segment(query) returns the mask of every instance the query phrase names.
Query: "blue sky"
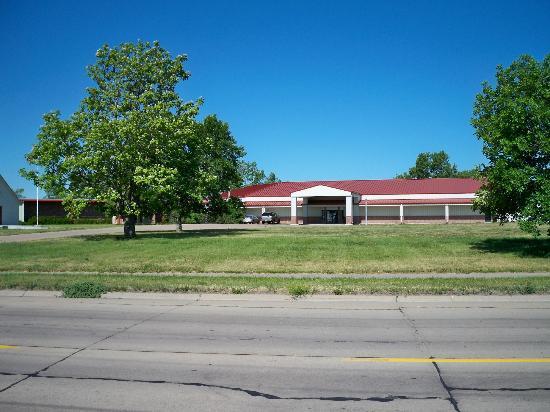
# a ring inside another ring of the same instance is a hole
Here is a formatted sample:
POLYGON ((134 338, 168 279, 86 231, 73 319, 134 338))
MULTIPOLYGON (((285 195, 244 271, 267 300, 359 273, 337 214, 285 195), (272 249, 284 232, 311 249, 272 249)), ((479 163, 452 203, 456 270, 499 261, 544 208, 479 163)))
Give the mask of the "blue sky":
POLYGON ((234 136, 247 149, 249 158, 268 171, 274 170, 283 180, 390 178, 412 166, 418 152, 446 150, 460 168, 469 168, 483 161, 481 146, 469 124, 474 97, 483 80, 493 80, 496 64, 508 65, 521 54, 530 54, 541 60, 550 50, 550 1, 428 1, 358 1, 142 2, 136 1, 48 2, 0 0, 0 35, 3 40, 0 91, 0 172, 13 188, 24 187, 28 196, 33 194, 33 186, 18 175, 18 169, 25 166, 24 155, 33 145, 44 113, 58 108, 66 117, 76 109, 88 83, 84 67, 94 62, 95 51, 104 44, 116 45, 124 41, 157 40, 174 55, 187 54, 191 78, 179 87, 185 99, 205 98, 202 115, 213 113, 230 124, 234 136))

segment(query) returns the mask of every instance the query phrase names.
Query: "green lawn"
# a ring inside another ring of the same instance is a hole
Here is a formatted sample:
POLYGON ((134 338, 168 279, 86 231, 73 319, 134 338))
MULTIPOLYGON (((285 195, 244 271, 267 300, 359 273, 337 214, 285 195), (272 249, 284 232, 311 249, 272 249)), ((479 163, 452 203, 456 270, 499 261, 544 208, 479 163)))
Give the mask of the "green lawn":
POLYGON ((102 285, 108 291, 173 292, 212 293, 280 293, 298 296, 308 294, 382 294, 401 295, 428 294, 432 295, 505 294, 550 294, 550 277, 500 278, 456 278, 452 279, 430 278, 407 278, 377 279, 335 278, 330 279, 310 278, 306 279, 263 277, 225 276, 171 276, 133 275, 129 274, 115 275, 52 274, 14 273, 2 273, 0 277, 0 289, 24 289, 61 290, 70 285, 84 281, 102 285))
POLYGON ((550 240, 546 237, 535 239, 523 233, 513 224, 502 226, 495 224, 456 224, 452 225, 382 225, 339 227, 295 227, 281 226, 258 230, 209 230, 174 233, 140 233, 136 239, 128 240, 112 235, 0 244, 0 271, 71 272, 187 272, 273 273, 417 273, 456 272, 460 273, 483 272, 550 272, 550 240))
POLYGON ((59 224, 57 225, 44 225, 47 227, 44 229, 0 229, 0 236, 6 236, 18 234, 25 234, 47 232, 61 231, 83 229, 101 228, 114 226, 110 224, 59 224))

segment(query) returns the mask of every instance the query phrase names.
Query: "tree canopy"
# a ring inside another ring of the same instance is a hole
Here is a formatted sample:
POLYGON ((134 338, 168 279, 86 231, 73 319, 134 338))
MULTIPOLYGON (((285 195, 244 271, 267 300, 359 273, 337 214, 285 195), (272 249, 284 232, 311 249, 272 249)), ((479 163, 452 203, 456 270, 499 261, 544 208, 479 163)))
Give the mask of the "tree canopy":
POLYGON ((31 167, 21 170, 21 174, 49 193, 54 193, 64 199, 64 205, 72 216, 77 218, 86 204, 86 199, 97 199, 109 213, 127 217, 128 227, 125 233, 133 235, 136 218, 159 212, 176 212, 180 219, 192 211, 204 206, 204 200, 243 183, 242 160, 245 152, 230 133, 228 124, 218 120, 216 116, 207 116, 201 121, 196 120, 201 101, 185 102, 175 88, 190 76, 183 66, 187 59, 185 55, 172 56, 156 42, 152 43, 140 41, 136 43, 124 43, 117 47, 103 46, 96 53, 97 61, 86 70, 93 83, 86 91, 78 109, 68 119, 63 119, 59 111, 47 113, 38 135, 38 141, 26 158, 31 167))
POLYGON ((252 162, 241 161, 239 167, 242 180, 242 185, 246 186, 251 185, 272 183, 276 183, 281 181, 275 174, 274 172, 270 172, 267 176, 265 171, 259 168, 256 162, 252 161, 252 162))
POLYGON ((474 107, 472 121, 477 136, 483 143, 483 152, 489 163, 483 166, 481 172, 485 183, 479 193, 479 198, 475 204, 478 209, 503 221, 510 219, 517 219, 521 228, 534 234, 540 234, 541 228, 550 223, 550 54, 540 62, 528 55, 523 55, 508 67, 496 66, 496 84, 483 83, 482 90, 476 97, 474 107))
POLYGON ((475 177, 477 172, 476 168, 469 170, 459 171, 456 165, 450 162, 448 154, 444 151, 440 151, 438 152, 423 152, 418 155, 414 166, 404 173, 396 176, 397 178, 414 179, 437 178, 464 177, 475 177))

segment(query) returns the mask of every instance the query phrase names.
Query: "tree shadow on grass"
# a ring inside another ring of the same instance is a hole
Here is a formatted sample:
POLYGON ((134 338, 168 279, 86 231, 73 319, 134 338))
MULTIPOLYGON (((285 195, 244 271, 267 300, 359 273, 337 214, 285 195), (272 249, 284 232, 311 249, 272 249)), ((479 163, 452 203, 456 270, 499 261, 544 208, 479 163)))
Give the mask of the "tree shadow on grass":
MULTIPOLYGON (((208 238, 222 236, 234 236, 253 232, 249 229, 236 229, 232 228, 230 229, 212 229, 190 230, 185 230, 181 232, 138 232, 135 240, 154 239, 173 239, 208 238)), ((107 239, 121 241, 129 241, 134 240, 125 238, 123 234, 118 235, 103 235, 83 236, 82 238, 87 241, 102 241, 107 239)))
POLYGON ((538 238, 539 239, 530 238, 502 238, 498 239, 490 238, 473 243, 471 247, 479 251, 490 253, 506 253, 513 254, 520 257, 529 257, 550 258, 550 239, 538 238))

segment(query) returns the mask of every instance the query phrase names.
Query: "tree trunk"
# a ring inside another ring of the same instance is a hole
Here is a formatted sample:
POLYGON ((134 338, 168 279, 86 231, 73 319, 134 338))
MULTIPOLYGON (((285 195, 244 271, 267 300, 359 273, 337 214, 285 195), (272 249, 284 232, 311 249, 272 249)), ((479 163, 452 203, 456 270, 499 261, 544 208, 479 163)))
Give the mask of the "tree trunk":
POLYGON ((180 217, 178 217, 178 221, 177 225, 176 230, 177 233, 181 233, 182 231, 182 218, 180 217))
POLYGON ((135 227, 137 219, 135 215, 130 215, 125 219, 124 226, 124 236, 127 238, 134 238, 136 235, 136 231, 135 227))

